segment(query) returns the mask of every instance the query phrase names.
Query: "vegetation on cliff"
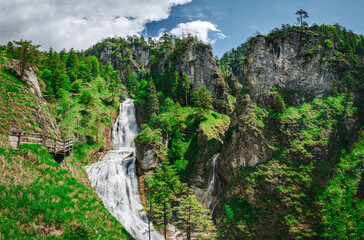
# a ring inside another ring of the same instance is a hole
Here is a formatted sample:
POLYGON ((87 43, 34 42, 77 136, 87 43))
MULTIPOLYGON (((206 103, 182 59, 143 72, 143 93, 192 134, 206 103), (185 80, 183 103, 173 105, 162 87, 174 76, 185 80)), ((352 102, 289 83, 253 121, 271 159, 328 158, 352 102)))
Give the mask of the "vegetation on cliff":
MULTIPOLYGON (((337 71, 339 78, 332 80, 333 90, 324 97, 311 99, 299 106, 292 107, 292 93, 275 87, 266 94, 273 98, 256 98, 256 108, 269 114, 262 119, 250 111, 246 111, 247 105, 238 100, 236 116, 231 119, 238 119, 238 125, 230 125, 229 136, 242 137, 241 143, 247 138, 242 130, 250 127, 252 121, 259 125, 260 137, 263 141, 257 145, 269 144, 273 153, 271 157, 262 159, 251 167, 237 167, 235 176, 220 173, 226 182, 226 193, 220 204, 216 219, 221 237, 228 239, 237 239, 243 237, 251 239, 273 238, 296 239, 360 239, 364 236, 362 220, 363 210, 363 125, 363 70, 364 38, 353 33, 339 26, 317 25, 310 27, 300 27, 284 25, 281 29, 275 29, 265 37, 267 45, 277 46, 280 41, 292 41, 298 33, 301 44, 298 54, 308 62, 317 54, 324 53, 331 58, 321 60, 324 71, 337 71)), ((225 64, 234 64, 238 55, 233 51, 224 57, 225 64)), ((249 45, 253 45, 261 36, 249 40, 249 45)), ((241 95, 249 95, 248 89, 243 89, 241 95)))

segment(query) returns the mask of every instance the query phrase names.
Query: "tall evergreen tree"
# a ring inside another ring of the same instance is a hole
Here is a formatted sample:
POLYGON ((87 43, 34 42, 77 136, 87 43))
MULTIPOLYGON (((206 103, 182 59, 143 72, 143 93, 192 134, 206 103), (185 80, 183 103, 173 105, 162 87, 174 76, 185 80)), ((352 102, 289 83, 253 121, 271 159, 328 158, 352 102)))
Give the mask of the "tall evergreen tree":
POLYGON ((301 9, 297 10, 295 14, 300 16, 297 19, 297 20, 301 25, 302 28, 305 24, 306 25, 308 24, 305 22, 303 22, 303 18, 309 18, 308 14, 305 10, 301 9))
POLYGON ((40 53, 38 49, 41 45, 32 45, 31 42, 33 41, 28 41, 20 39, 22 40, 13 42, 17 45, 18 45, 15 50, 16 58, 17 58, 22 61, 21 62, 21 74, 20 78, 22 81, 25 73, 26 63, 27 65, 27 63, 31 65, 35 63, 39 58, 40 53))
POLYGON ((203 86, 197 91, 196 91, 192 94, 192 98, 193 104, 195 107, 201 107, 207 109, 213 109, 213 104, 212 106, 213 100, 211 94, 207 89, 205 86, 203 86))
POLYGON ((157 114, 159 111, 159 102, 158 100, 156 88, 154 83, 152 79, 149 82, 148 92, 149 94, 147 98, 147 104, 148 108, 149 118, 155 114, 157 114))
POLYGON ((185 98, 185 103, 188 108, 188 96, 190 88, 190 81, 187 75, 185 74, 183 77, 182 84, 184 92, 185 98))
POLYGON ((187 189, 186 194, 179 198, 179 205, 175 208, 177 213, 177 221, 175 225, 182 231, 185 232, 186 238, 188 240, 192 239, 193 236, 195 240, 196 239, 216 239, 216 229, 211 218, 208 213, 208 210, 203 209, 203 206, 197 201, 196 197, 193 193, 192 189, 187 189))
MULTIPOLYGON (((185 187, 186 189, 186 184, 182 183, 181 182, 177 174, 176 168, 168 164, 168 160, 163 160, 161 166, 158 166, 152 174, 151 178, 147 179, 146 183, 150 189, 158 189, 158 191, 153 192, 149 199, 152 198, 155 204, 155 213, 154 215, 155 223, 160 226, 163 226, 164 230, 164 234, 165 240, 167 235, 167 227, 170 220, 172 216, 172 202, 176 201, 176 197, 185 187)), ((149 202, 146 203, 149 204, 149 202)))

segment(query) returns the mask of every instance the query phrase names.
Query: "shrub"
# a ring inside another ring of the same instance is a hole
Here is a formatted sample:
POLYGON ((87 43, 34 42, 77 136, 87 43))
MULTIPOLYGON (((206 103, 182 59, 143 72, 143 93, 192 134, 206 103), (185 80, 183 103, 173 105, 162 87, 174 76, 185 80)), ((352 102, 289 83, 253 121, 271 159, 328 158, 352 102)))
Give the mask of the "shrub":
POLYGON ((273 104, 273 105, 277 112, 282 113, 285 111, 286 107, 286 105, 283 99, 280 94, 278 94, 274 97, 273 104))

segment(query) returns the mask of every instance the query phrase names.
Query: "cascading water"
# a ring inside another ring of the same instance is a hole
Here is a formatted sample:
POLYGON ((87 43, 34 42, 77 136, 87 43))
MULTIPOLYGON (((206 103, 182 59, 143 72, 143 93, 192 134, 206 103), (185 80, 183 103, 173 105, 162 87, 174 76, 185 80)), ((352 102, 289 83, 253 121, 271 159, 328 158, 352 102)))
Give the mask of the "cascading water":
POLYGON ((216 203, 213 207, 212 205, 215 201, 217 204, 217 193, 216 189, 217 191, 219 187, 219 185, 215 183, 217 183, 216 168, 218 159, 220 154, 218 153, 212 157, 212 171, 206 191, 203 198, 204 206, 205 209, 211 209, 211 213, 213 213, 216 203))
MULTIPOLYGON (((111 213, 125 228, 135 239, 140 240, 149 239, 148 226, 148 220, 145 212, 141 211, 142 207, 139 194, 138 181, 136 173, 135 157, 134 138, 139 132, 135 117, 135 108, 132 99, 126 99, 120 106, 120 113, 114 125, 112 126, 110 139, 115 146, 116 150, 109 151, 102 161, 98 162, 86 167, 87 172, 92 185, 93 186, 105 205, 111 213)), ((164 239, 161 235, 151 227, 151 239, 157 240, 164 239)))

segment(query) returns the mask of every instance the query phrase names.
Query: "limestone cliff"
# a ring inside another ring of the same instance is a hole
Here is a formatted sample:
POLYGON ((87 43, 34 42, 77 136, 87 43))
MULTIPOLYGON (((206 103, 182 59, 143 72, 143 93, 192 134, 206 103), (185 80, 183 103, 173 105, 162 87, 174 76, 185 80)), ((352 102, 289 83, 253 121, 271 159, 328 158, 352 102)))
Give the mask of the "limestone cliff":
MULTIPOLYGON (((5 100, 7 101, 8 123, 4 123, 11 129, 21 130, 26 129, 29 131, 41 132, 43 131, 58 137, 60 136, 59 130, 54 120, 51 115, 47 104, 43 97, 41 86, 45 84, 36 76, 36 69, 29 67, 24 72, 23 82, 11 80, 5 73, 2 73, 2 84, 7 92, 5 100)), ((19 61, 14 59, 9 59, 5 65, 6 69, 15 75, 20 77, 21 70, 19 61)), ((8 128, 5 132, 9 132, 8 128)))
MULTIPOLYGON (((362 167, 362 161, 352 159, 343 173, 341 167, 346 158, 351 158, 351 151, 355 151, 361 143, 363 113, 362 108, 364 65, 362 59, 364 52, 364 38, 337 27, 327 26, 315 27, 305 29, 294 27, 273 32, 266 36, 257 36, 249 41, 250 46, 243 64, 245 78, 242 91, 238 96, 236 109, 231 116, 231 123, 222 147, 218 167, 218 174, 223 184, 223 203, 216 219, 226 239, 282 239, 300 238, 313 239, 325 231, 329 235, 330 230, 321 230, 330 225, 334 226, 336 222, 327 219, 327 209, 335 208, 330 201, 323 200, 335 194, 325 189, 335 188, 334 182, 336 177, 343 179, 349 177, 349 172, 355 175, 355 181, 361 182, 360 174, 357 169, 362 167), (279 94, 283 99, 279 108, 275 99, 279 94)), ((359 186, 341 184, 340 191, 348 191, 354 194, 346 199, 354 198, 359 186)), ((353 204, 353 209, 358 209, 358 205, 353 204)))
MULTIPOLYGON (((209 90, 216 101, 225 100, 225 107, 224 112, 230 112, 231 109, 228 103, 228 99, 227 95, 230 90, 228 84, 226 84, 222 73, 218 64, 213 56, 212 50, 210 46, 203 43, 194 37, 189 37, 184 39, 173 38, 168 40, 168 43, 162 40, 155 42, 147 42, 137 39, 132 40, 116 39, 107 39, 103 42, 96 45, 88 51, 91 54, 95 54, 104 63, 110 62, 114 69, 119 70, 121 79, 126 83, 131 73, 136 72, 142 78, 149 74, 156 79, 163 77, 168 79, 168 74, 173 74, 176 70, 181 76, 187 75, 191 83, 190 92, 196 91, 204 86, 209 90)), ((234 78, 229 81, 236 83, 234 78)))

